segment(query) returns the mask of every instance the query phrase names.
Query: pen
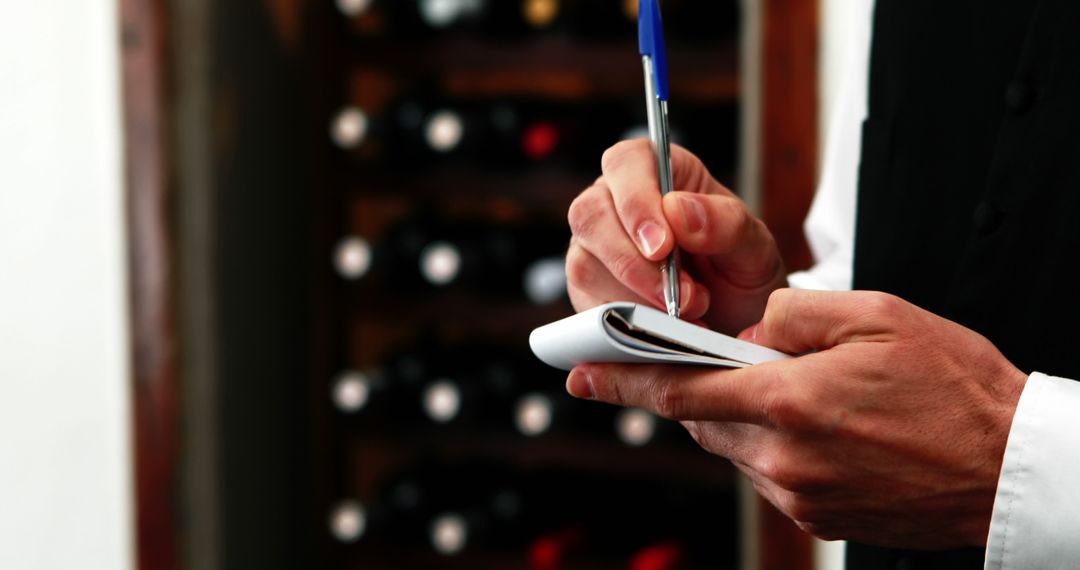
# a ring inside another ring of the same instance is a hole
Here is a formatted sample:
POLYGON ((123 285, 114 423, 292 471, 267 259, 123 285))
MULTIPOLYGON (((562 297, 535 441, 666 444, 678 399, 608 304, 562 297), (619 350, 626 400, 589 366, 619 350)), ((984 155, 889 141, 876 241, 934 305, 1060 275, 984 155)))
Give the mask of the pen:
MULTIPOLYGON (((644 72, 647 114, 650 137, 657 160, 657 171, 662 196, 673 190, 668 117, 668 79, 666 55, 660 10, 658 0, 640 0, 638 18, 639 46, 644 72)), ((661 267, 664 298, 668 314, 678 319, 680 306, 677 249, 673 249, 661 267)))

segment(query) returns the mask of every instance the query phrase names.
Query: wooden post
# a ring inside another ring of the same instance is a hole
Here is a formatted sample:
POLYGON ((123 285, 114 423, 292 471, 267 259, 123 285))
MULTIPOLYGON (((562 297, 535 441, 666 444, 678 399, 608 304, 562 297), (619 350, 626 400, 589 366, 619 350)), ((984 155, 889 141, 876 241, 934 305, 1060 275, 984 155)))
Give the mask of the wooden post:
POLYGON ((177 442, 177 357, 173 296, 172 235, 169 215, 168 108, 164 97, 167 64, 166 11, 164 0, 121 0, 121 14, 126 190, 127 204, 133 373, 133 394, 136 513, 136 556, 139 569, 170 570, 177 567, 176 502, 177 442))
MULTIPOLYGON (((802 225, 810 206, 817 181, 818 149, 818 45, 820 7, 818 0, 763 0, 762 59, 762 82, 761 202, 764 220, 772 230, 789 270, 805 269, 811 265, 812 259, 803 234, 802 225)), ((764 500, 759 499, 761 532, 760 557, 762 570, 810 570, 813 566, 813 545, 810 537, 764 500)))

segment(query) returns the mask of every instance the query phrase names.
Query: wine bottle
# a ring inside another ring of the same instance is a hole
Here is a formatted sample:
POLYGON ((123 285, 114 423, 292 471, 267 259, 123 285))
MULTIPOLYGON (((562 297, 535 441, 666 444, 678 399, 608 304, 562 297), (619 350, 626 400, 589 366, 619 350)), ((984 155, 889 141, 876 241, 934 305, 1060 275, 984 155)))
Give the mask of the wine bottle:
POLYGON ((541 306, 566 299, 565 262, 563 255, 569 232, 563 225, 538 221, 526 221, 520 224, 502 224, 480 219, 443 220, 426 211, 396 223, 375 245, 360 236, 345 236, 336 245, 333 256, 334 265, 340 276, 348 280, 374 280, 404 294, 452 289, 472 291, 487 298, 504 299, 525 299, 541 306))
POLYGON ((363 500, 348 497, 331 506, 328 520, 329 532, 341 543, 378 542, 418 545, 433 545, 437 542, 441 550, 454 550, 455 534, 461 535, 454 514, 469 519, 466 524, 471 525, 474 536, 492 531, 480 530, 479 519, 496 519, 512 534, 524 534, 518 530, 525 525, 524 506, 513 485, 516 475, 504 464, 482 461, 451 463, 428 460, 399 469, 380 481, 375 496, 363 500))
POLYGON ((635 408, 626 408, 618 411, 614 420, 614 431, 618 440, 629 447, 640 447, 658 445, 689 448, 693 446, 693 441, 682 426, 677 422, 658 417, 649 411, 635 408))
POLYGON ((518 298, 528 296, 540 305, 562 297, 565 290, 565 276, 560 280, 556 269, 562 265, 562 254, 568 241, 567 230, 559 225, 540 223, 524 223, 516 225, 504 225, 476 221, 462 222, 443 228, 441 234, 422 249, 419 262, 422 277, 434 288, 456 287, 477 292, 486 296, 518 298))
POLYGON ((587 435, 595 437, 610 437, 610 427, 614 422, 614 418, 618 408, 578 400, 567 395, 560 382, 556 382, 557 387, 550 387, 522 394, 514 404, 514 424, 519 433, 528 437, 536 437, 552 435, 587 435))
POLYGON ((478 23, 484 19, 492 0, 336 0, 337 7, 344 17, 354 20, 356 30, 365 35, 402 39, 407 38, 415 39, 429 37, 445 32, 469 33, 477 31, 478 23))
MULTIPOLYGON (((505 41, 547 35, 609 36, 612 29, 608 10, 600 12, 591 8, 611 3, 604 2, 573 0, 337 0, 337 5, 342 15, 358 21, 356 29, 364 35, 387 37, 427 38, 453 36, 474 36, 505 41)), ((625 10, 616 21, 622 25, 621 33, 632 34, 633 28, 625 10)))
POLYGON ((525 353, 489 344, 471 344, 447 347, 439 358, 441 366, 430 375, 421 393, 422 407, 428 419, 436 424, 465 427, 480 431, 489 430, 512 431, 514 423, 514 402, 524 394, 551 383, 550 372, 525 353))
MULTIPOLYGON (((421 39, 444 38, 448 36, 475 37, 501 41, 525 41, 539 37, 557 35, 583 42, 629 38, 635 34, 638 0, 335 0, 341 15, 354 21, 354 30, 363 36, 402 39, 421 39)), ((666 0, 664 7, 665 26, 672 43, 713 43, 732 36, 739 27, 741 16, 736 0, 720 0, 708 2, 693 2, 689 0, 666 0)))
MULTIPOLYGON (((473 341, 447 343, 428 337, 394 351, 381 365, 362 371, 348 368, 336 376, 331 387, 331 399, 340 414, 372 429, 389 428, 397 430, 429 429, 436 426, 462 427, 480 432, 491 430, 513 433, 514 427, 514 402, 524 394, 552 384, 551 371, 519 347, 473 341)), ((562 399, 570 400, 564 393, 562 399)))
MULTIPOLYGON (((366 109, 350 105, 341 108, 330 121, 330 138, 339 147, 353 153, 363 164, 381 164, 391 169, 410 171, 418 167, 474 165, 486 169, 511 170, 556 166, 594 170, 598 158, 605 149, 622 139, 644 120, 637 99, 600 101, 583 104, 555 103, 535 100, 465 99, 440 96, 435 89, 417 88, 383 108, 366 109)), ((710 131, 705 141, 711 140, 716 134, 710 131)))
POLYGON ((421 394, 433 370, 442 364, 438 362, 440 354, 431 338, 421 338, 411 344, 395 349, 378 365, 365 370, 349 368, 342 371, 332 380, 330 393, 331 401, 340 414, 369 427, 398 428, 419 425, 423 418, 423 410, 420 404, 421 394))
POLYGON ((663 541, 647 545, 633 554, 628 565, 628 570, 677 570, 688 567, 688 557, 685 546, 676 541, 663 541))

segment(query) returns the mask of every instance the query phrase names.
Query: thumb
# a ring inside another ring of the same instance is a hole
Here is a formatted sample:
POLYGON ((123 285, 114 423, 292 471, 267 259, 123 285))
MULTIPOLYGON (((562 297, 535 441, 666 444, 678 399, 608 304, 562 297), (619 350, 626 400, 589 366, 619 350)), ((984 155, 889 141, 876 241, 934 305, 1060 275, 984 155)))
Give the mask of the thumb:
POLYGON ((898 298, 884 293, 862 291, 854 292, 836 292, 789 289, 777 289, 769 298, 762 320, 741 332, 738 338, 791 354, 799 354, 816 350, 824 350, 846 343, 890 336, 911 306, 898 298))

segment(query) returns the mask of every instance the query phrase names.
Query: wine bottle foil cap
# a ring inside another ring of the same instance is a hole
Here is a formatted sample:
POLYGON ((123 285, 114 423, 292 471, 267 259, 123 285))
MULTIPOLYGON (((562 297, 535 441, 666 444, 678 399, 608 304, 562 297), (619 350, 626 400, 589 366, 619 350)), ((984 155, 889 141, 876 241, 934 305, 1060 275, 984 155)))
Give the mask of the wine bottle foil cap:
POLYGON ((560 10, 560 0, 525 0, 522 6, 523 17, 528 24, 534 28, 539 29, 545 28, 550 26, 557 20, 560 10))
POLYGON ((620 441, 627 445, 638 447, 648 444, 657 432, 657 417, 642 409, 632 408, 621 410, 616 418, 615 429, 620 441))
POLYGON ((347 280, 357 280, 367 274, 372 264, 372 249, 370 244, 363 238, 356 236, 347 236, 339 241, 334 251, 334 265, 339 275, 347 280))
POLYGON ((445 513, 433 518, 430 529, 430 536, 431 544, 438 553, 445 555, 455 555, 461 552, 466 547, 468 540, 468 530, 466 522, 463 516, 457 513, 445 513))
POLYGON ((567 281, 564 257, 551 257, 538 260, 527 267, 524 274, 524 288, 527 298, 532 302, 539 305, 549 304, 565 297, 567 293, 567 281))
POLYGON ((439 286, 450 284, 457 278, 461 270, 462 257, 458 248, 450 243, 442 241, 429 243, 420 253, 420 273, 429 283, 439 286))
POLYGON ((550 429, 553 419, 553 405, 551 400, 548 396, 537 393, 531 393, 520 398, 515 409, 515 425, 519 432, 529 437, 541 435, 550 429))
POLYGON ((373 3, 373 0, 336 0, 337 9, 345 15, 351 17, 356 17, 362 15, 370 9, 373 3))
POLYGON ((370 398, 371 388, 371 379, 366 375, 356 370, 346 370, 337 377, 332 390, 332 399, 338 410, 344 413, 355 413, 363 409, 367 404, 370 398))
POLYGON ((425 140, 431 149, 440 153, 448 153, 454 150, 460 145, 465 133, 465 126, 462 118, 458 113, 448 110, 440 110, 429 116, 425 124, 424 133, 425 140))
POLYGON ((356 542, 364 535, 367 525, 367 518, 365 509, 359 502, 352 500, 345 500, 336 504, 331 511, 329 519, 329 528, 335 539, 344 543, 356 542))
POLYGON ((657 420, 655 416, 647 411, 639 409, 625 409, 620 411, 616 418, 616 433, 620 441, 628 445, 638 447, 648 444, 654 437, 657 427, 657 420))
POLYGON ((446 379, 440 379, 429 385, 424 391, 422 399, 423 408, 427 416, 438 423, 448 423, 459 415, 461 408, 461 394, 460 389, 454 381, 446 379))
POLYGON ((479 13, 484 7, 486 0, 420 0, 418 8, 421 18, 431 28, 445 28, 452 25, 462 18, 479 13))
POLYGON ((369 128, 369 121, 367 115, 360 109, 356 107, 345 107, 335 116, 331 124, 330 134, 331 138, 336 145, 344 149, 351 149, 360 145, 366 138, 369 128))

